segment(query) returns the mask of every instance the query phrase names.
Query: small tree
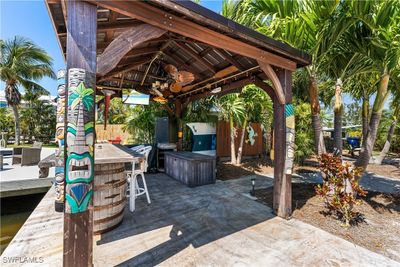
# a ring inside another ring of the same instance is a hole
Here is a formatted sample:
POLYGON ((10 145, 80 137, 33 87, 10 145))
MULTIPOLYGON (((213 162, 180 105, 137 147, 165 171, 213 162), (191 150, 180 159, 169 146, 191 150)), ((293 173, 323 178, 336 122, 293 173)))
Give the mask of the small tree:
POLYGON ((264 127, 267 117, 272 117, 272 102, 268 95, 261 89, 253 85, 247 85, 239 96, 243 99, 244 107, 246 111, 243 116, 241 127, 242 128, 239 145, 237 157, 237 165, 241 164, 242 157, 245 138, 245 134, 248 126, 250 122, 259 123, 263 123, 264 127))
POLYGON ((349 227, 351 222, 355 220, 358 214, 353 211, 354 204, 360 204, 360 200, 357 200, 357 196, 365 196, 366 192, 360 187, 359 182, 363 169, 355 166, 347 162, 343 163, 340 157, 337 157, 330 154, 323 154, 319 157, 320 163, 320 169, 324 175, 323 180, 323 184, 316 187, 316 193, 324 199, 325 205, 331 213, 335 213, 338 218, 343 221, 345 227, 349 227))
POLYGON ((239 96, 238 94, 228 94, 221 97, 216 103, 217 107, 218 107, 219 111, 220 118, 226 121, 229 121, 230 129, 231 153, 231 164, 237 164, 236 155, 235 142, 235 138, 237 134, 236 131, 235 124, 240 124, 242 121, 245 114, 245 109, 243 100, 239 96))

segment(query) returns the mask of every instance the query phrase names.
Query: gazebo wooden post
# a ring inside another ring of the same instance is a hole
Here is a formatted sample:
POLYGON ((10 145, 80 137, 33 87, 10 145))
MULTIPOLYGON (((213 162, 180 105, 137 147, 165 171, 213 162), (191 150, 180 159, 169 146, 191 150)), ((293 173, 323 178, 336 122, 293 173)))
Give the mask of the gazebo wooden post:
POLYGON ((292 212, 292 207, 291 203, 292 199, 292 187, 291 183, 294 152, 294 112, 292 104, 292 75, 291 71, 281 69, 277 73, 278 78, 285 95, 285 104, 281 104, 275 96, 274 101, 274 184, 273 207, 275 213, 280 217, 288 219, 292 212))
POLYGON ((177 150, 180 151, 183 149, 183 126, 182 115, 183 117, 182 103, 180 100, 176 100, 175 103, 175 116, 177 121, 178 129, 178 141, 177 150))
POLYGON ((66 177, 65 196, 63 266, 92 266, 93 233, 92 202, 92 197, 94 170, 94 112, 96 76, 96 42, 97 20, 97 6, 80 0, 67 1, 68 16, 67 27, 68 31, 67 40, 67 65, 68 73, 67 83, 66 110, 67 118, 65 122, 66 135, 65 142, 65 173, 66 177))

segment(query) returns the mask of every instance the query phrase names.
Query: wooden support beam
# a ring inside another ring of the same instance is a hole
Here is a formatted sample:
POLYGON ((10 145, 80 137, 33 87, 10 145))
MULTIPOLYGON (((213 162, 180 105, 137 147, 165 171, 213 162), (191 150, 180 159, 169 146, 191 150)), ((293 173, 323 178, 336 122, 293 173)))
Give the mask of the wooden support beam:
POLYGON ((87 0, 102 7, 103 7, 120 13, 133 18, 141 20, 149 24, 180 35, 194 39, 215 47, 226 50, 244 56, 252 58, 259 61, 293 71, 296 69, 296 63, 292 61, 256 47, 209 29, 198 24, 154 7, 147 3, 138 1, 114 1, 92 0, 87 0))
POLYGON ((198 56, 203 57, 209 53, 213 48, 209 46, 207 47, 202 51, 198 54, 200 55, 198 56))
MULTIPOLYGON (((111 20, 111 22, 99 22, 98 25, 98 32, 102 32, 110 30, 118 30, 130 28, 135 27, 144 23, 138 20, 127 20, 121 21, 111 20)), ((116 14, 115 12, 112 13, 116 14)))
POLYGON ((291 185, 294 151, 294 136, 295 132, 294 113, 292 103, 292 72, 285 70, 280 70, 277 75, 285 93, 285 103, 283 104, 278 101, 274 97, 274 181, 273 208, 275 213, 280 217, 289 219, 292 211, 291 199, 292 201, 292 183, 291 185))
POLYGON ((65 195, 66 200, 65 205, 64 223, 63 266, 92 266, 93 236, 93 203, 92 196, 93 192, 94 160, 94 126, 95 122, 94 113, 96 74, 96 39, 97 17, 97 6, 80 0, 67 1, 68 17, 67 55, 68 85, 66 103, 69 103, 68 98, 73 96, 76 100, 66 105, 66 119, 63 126, 67 129, 65 136, 65 149, 64 153, 66 158, 65 171, 66 176, 65 195), (76 159, 80 159, 79 164, 85 162, 86 166, 79 166, 79 168, 86 167, 88 171, 82 174, 74 169, 78 164, 76 159))
POLYGON ((205 92, 200 93, 189 97, 188 100, 190 102, 205 98, 212 95, 219 96, 220 96, 231 93, 241 92, 242 88, 247 85, 250 84, 254 83, 255 79, 255 77, 251 76, 252 77, 247 77, 230 83, 225 85, 221 86, 221 92, 214 94, 212 94, 209 89, 205 92))
POLYGON ((66 0, 60 0, 61 4, 61 7, 63 15, 64 21, 66 24, 67 27, 68 23, 68 12, 66 0))
POLYGON ((181 49, 188 54, 194 59, 200 63, 214 74, 216 73, 216 70, 212 64, 211 64, 198 54, 190 48, 184 44, 182 44, 179 42, 175 42, 176 45, 181 49))
MULTIPOLYGON (((158 44, 166 41, 170 39, 164 36, 159 37, 161 38, 156 38, 148 41, 144 43, 148 45, 158 44)), ((106 48, 110 43, 111 42, 98 42, 97 44, 97 48, 98 50, 102 50, 106 48)))
POLYGON ((243 70, 244 68, 237 60, 232 57, 234 56, 229 55, 226 51, 222 49, 223 50, 218 50, 217 52, 221 54, 225 59, 226 60, 231 64, 235 66, 240 70, 243 70))
MULTIPOLYGON (((105 36, 105 40, 106 42, 110 42, 113 38, 114 33, 114 29, 111 29, 109 28, 105 30, 106 35, 105 36)), ((108 24, 115 23, 118 13, 111 11, 109 13, 109 20, 108 24)), ((98 22, 97 29, 98 32, 100 27, 99 23, 98 22)), ((134 26, 129 26, 132 27, 134 26)))
POLYGON ((159 37, 165 33, 166 31, 156 27, 146 24, 142 24, 127 30, 122 33, 110 43, 110 44, 98 58, 97 67, 97 71, 98 75, 103 76, 109 72, 116 67, 119 61, 131 50, 135 47, 149 40, 159 37))
MULTIPOLYGON (((149 85, 145 86, 147 85, 141 86, 140 84, 136 83, 129 87, 121 88, 119 86, 113 87, 115 86, 108 86, 100 84, 99 84, 96 86, 100 89, 108 89, 113 90, 117 92, 121 92, 126 89, 133 90, 145 94, 149 94, 149 85)), ((99 95, 104 95, 101 93, 96 93, 99 95)), ((112 96, 116 96, 118 95, 114 95, 112 96)))
POLYGON ((128 53, 127 53, 123 59, 126 59, 138 56, 150 54, 154 54, 160 51, 160 48, 157 46, 153 47, 151 47, 137 48, 132 50, 128 53))
POLYGON ((128 66, 130 67, 125 66, 114 69, 113 71, 102 77, 99 81, 100 82, 104 81, 105 80, 118 74, 129 72, 137 68, 137 67, 150 62, 151 60, 151 58, 146 58, 135 62, 131 62, 133 63, 128 66))
POLYGON ((183 148, 183 123, 182 119, 183 113, 183 106, 181 100, 178 100, 178 99, 174 101, 175 111, 175 116, 177 121, 178 127, 178 133, 177 140, 178 138, 177 147, 178 151, 181 151, 183 148))
POLYGON ((259 61, 257 60, 258 63, 263 72, 268 76, 272 83, 274 87, 278 101, 282 104, 286 103, 285 102, 285 97, 281 83, 275 72, 271 66, 271 65, 264 63, 266 62, 259 61))

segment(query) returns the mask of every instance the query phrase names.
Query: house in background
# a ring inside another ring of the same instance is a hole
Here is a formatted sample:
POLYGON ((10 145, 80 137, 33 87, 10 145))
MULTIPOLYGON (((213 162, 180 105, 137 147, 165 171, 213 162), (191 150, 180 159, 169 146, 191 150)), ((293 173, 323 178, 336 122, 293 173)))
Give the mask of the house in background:
MULTIPOLYGON (((43 101, 45 104, 49 104, 55 107, 57 102, 56 99, 57 97, 55 96, 47 95, 43 95, 39 97, 39 100, 43 101)), ((6 91, 2 90, 0 92, 0 107, 6 107, 8 106, 7 101, 5 96, 5 92, 6 91)), ((21 106, 24 107, 26 106, 26 103, 23 99, 21 102, 21 106)), ((22 98, 24 94, 25 93, 21 93, 22 98)))

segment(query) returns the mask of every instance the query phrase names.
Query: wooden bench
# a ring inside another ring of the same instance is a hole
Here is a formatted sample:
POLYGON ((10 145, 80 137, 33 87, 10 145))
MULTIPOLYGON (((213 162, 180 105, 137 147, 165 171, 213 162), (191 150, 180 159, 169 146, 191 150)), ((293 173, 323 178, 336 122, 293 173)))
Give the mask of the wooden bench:
POLYGON ((49 169, 52 167, 55 167, 55 163, 56 159, 55 157, 55 153, 53 153, 39 162, 38 164, 39 170, 39 178, 44 178, 48 177, 49 173, 49 169))

